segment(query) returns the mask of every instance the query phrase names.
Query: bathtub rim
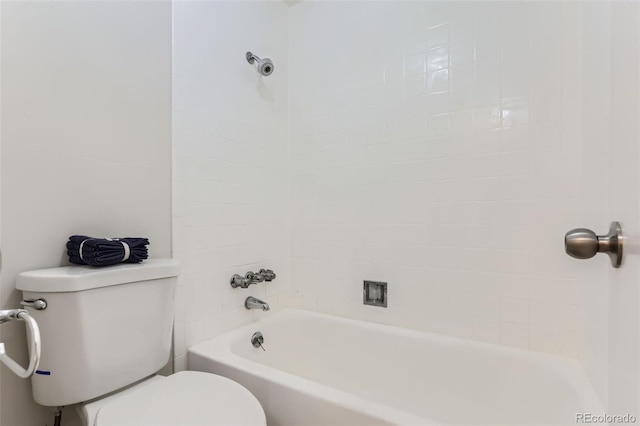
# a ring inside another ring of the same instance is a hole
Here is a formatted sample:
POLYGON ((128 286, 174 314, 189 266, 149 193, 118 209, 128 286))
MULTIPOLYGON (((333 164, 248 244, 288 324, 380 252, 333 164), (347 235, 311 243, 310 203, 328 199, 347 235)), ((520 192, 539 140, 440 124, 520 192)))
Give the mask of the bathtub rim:
POLYGON ((564 379, 579 396, 580 403, 592 413, 605 413, 602 403, 587 377, 581 364, 577 359, 485 342, 400 327, 295 308, 284 308, 275 312, 263 313, 255 320, 186 349, 188 358, 193 355, 210 359, 229 368, 244 371, 263 380, 274 382, 313 397, 319 398, 346 408, 372 415, 390 423, 444 425, 436 420, 376 402, 346 391, 305 378, 281 369, 260 363, 233 352, 232 347, 234 343, 256 331, 255 327, 286 321, 301 315, 336 323, 349 324, 375 331, 428 341, 454 348, 471 348, 503 356, 514 356, 543 368, 564 379))

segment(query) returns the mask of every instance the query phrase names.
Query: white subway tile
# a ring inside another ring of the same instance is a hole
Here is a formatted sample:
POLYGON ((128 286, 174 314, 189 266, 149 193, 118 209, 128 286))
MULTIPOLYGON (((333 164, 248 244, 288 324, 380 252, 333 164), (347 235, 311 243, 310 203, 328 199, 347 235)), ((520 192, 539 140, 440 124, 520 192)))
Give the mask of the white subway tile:
POLYGON ((500 322, 496 320, 476 319, 475 318, 474 322, 473 337, 474 339, 492 343, 500 343, 500 322))
POLYGON ((527 124, 529 121, 529 108, 527 100, 519 99, 521 100, 515 100, 503 101, 502 106, 502 126, 507 127, 518 126, 527 124))
POLYGON ((529 349, 529 326, 526 324, 505 322, 507 321, 501 321, 500 326, 500 343, 509 346, 525 349, 529 349))
POLYGON ((529 322, 529 301, 525 299, 502 298, 500 301, 500 320, 513 323, 528 324, 529 322))
POLYGON ((450 67, 449 58, 449 47, 442 47, 436 49, 430 50, 427 54, 426 70, 431 72, 450 67))
POLYGON ((497 128, 501 126, 501 110, 498 104, 491 105, 480 107, 474 108, 474 125, 476 129, 492 129, 497 128))
POLYGON ((561 353, 564 344, 562 332, 557 328, 549 326, 537 326, 531 325, 529 331, 529 346, 531 350, 557 354, 561 353))
POLYGON ((445 93, 450 90, 449 71, 448 67, 434 71, 427 72, 427 85, 428 93, 431 94, 445 93))
POLYGON ((425 52, 421 52, 406 56, 404 62, 404 78, 415 75, 423 73, 427 71, 427 56, 425 52))
POLYGON ((448 24, 441 24, 428 29, 427 29, 426 33, 427 39, 427 47, 430 49, 446 46, 449 42, 449 28, 448 24))

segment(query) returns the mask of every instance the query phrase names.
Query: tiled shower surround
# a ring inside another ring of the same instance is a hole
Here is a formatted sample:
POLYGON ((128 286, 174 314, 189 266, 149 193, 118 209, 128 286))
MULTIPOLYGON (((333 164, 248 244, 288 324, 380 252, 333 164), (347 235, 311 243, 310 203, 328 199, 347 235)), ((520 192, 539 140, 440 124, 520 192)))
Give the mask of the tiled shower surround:
POLYGON ((175 333, 176 367, 184 369, 186 348, 250 321, 258 313, 244 309, 244 299, 249 295, 268 300, 274 309, 278 306, 278 294, 286 303, 288 290, 287 172, 288 150, 287 127, 287 6, 281 2, 173 2, 173 253, 182 263, 182 274, 178 282, 175 333), (250 289, 232 289, 229 284, 230 276, 262 268, 274 269, 278 278, 269 284, 252 285, 250 289), (244 57, 247 50, 275 59, 275 73, 262 81, 244 57))
POLYGON ((609 349, 600 343, 608 338, 609 293, 606 287, 608 259, 602 256, 586 263, 565 256, 562 238, 567 230, 582 225, 604 232, 611 218, 607 210, 609 183, 596 180, 589 171, 610 154, 599 138, 608 132, 611 39, 606 6, 566 2, 301 2, 174 2, 174 248, 183 263, 176 327, 176 365, 183 368, 185 348, 267 313, 246 311, 241 304, 247 295, 263 297, 275 308, 288 306, 579 358, 601 395, 605 395, 609 349), (228 282, 231 274, 267 267, 279 274, 275 282, 232 291, 228 282), (362 305, 363 280, 388 281, 388 308, 362 305), (243 57, 247 50, 274 60, 275 73, 262 79, 243 57))
POLYGON ((560 3, 396 3, 305 2, 290 9, 290 129, 291 275, 292 289, 301 291, 304 308, 503 344, 574 356, 579 352, 582 308, 575 266, 563 253, 562 237, 575 221, 580 163, 569 156, 571 146, 576 143, 575 111, 579 109, 579 75, 577 7, 560 3), (385 311, 362 305, 362 279, 389 281, 389 307, 385 311))

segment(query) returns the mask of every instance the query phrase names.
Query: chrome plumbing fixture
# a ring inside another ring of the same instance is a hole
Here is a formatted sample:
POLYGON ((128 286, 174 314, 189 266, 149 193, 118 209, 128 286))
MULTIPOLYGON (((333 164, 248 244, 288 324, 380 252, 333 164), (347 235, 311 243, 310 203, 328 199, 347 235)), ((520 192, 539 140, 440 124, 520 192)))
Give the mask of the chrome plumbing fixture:
POLYGON ((268 311, 270 309, 269 304, 261 300, 251 296, 250 296, 245 299, 245 308, 248 309, 260 309, 264 311, 268 311))
POLYGON ((242 275, 234 274, 231 278, 231 287, 235 288, 239 287, 242 288, 246 288, 253 284, 257 284, 263 281, 262 279, 258 279, 253 272, 249 272, 243 277, 242 275))
POLYGON ((268 58, 264 58, 262 59, 252 53, 251 51, 246 52, 246 57, 247 61, 251 64, 256 64, 257 71, 263 76, 268 76, 272 74, 274 69, 274 65, 272 61, 268 58))
POLYGON ((246 273, 244 277, 238 274, 235 274, 231 277, 230 282, 231 287, 234 288, 240 287, 243 288, 248 288, 252 284, 256 284, 264 281, 269 282, 276 278, 276 274, 272 270, 266 269, 261 269, 256 273, 250 271, 246 273))
POLYGON ((365 305, 369 305, 381 307, 387 307, 387 283, 383 282, 371 281, 365 280, 363 287, 363 302, 365 305))
POLYGON ((259 332, 256 332, 252 335, 251 340, 252 345, 256 348, 260 347, 264 352, 265 350, 263 346, 262 346, 264 342, 264 338, 261 332, 257 331, 259 332))
POLYGON ((598 236, 592 230, 584 228, 576 228, 566 233, 565 238, 565 251, 570 256, 579 259, 590 259, 598 253, 605 253, 609 255, 613 267, 617 268, 621 265, 623 250, 623 241, 622 230, 619 222, 611 222, 608 234, 598 236))
POLYGON ((27 338, 29 346, 29 364, 26 369, 22 367, 15 361, 7 355, 4 344, 0 342, 0 362, 4 363, 8 368, 21 378, 27 378, 33 375, 36 371, 39 365, 41 353, 41 341, 39 328, 35 319, 30 316, 26 310, 18 309, 12 310, 0 310, 0 324, 13 320, 20 320, 26 323, 28 331, 27 338))
POLYGON ((19 303, 23 306, 32 308, 36 310, 43 310, 47 308, 47 303, 45 299, 39 298, 41 299, 29 300, 24 300, 19 303))
POLYGON ((258 274, 262 276, 264 280, 264 281, 268 282, 273 281, 276 277, 276 275, 273 270, 267 269, 259 269, 258 274))

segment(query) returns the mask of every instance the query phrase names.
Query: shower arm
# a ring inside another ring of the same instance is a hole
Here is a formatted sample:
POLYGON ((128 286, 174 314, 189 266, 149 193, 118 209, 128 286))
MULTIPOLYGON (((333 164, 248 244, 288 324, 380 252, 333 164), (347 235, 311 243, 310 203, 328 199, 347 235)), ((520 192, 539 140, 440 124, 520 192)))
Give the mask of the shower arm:
POLYGON ((246 58, 247 60, 250 64, 254 64, 255 61, 260 61, 261 58, 260 58, 251 52, 249 50, 246 54, 246 58))

